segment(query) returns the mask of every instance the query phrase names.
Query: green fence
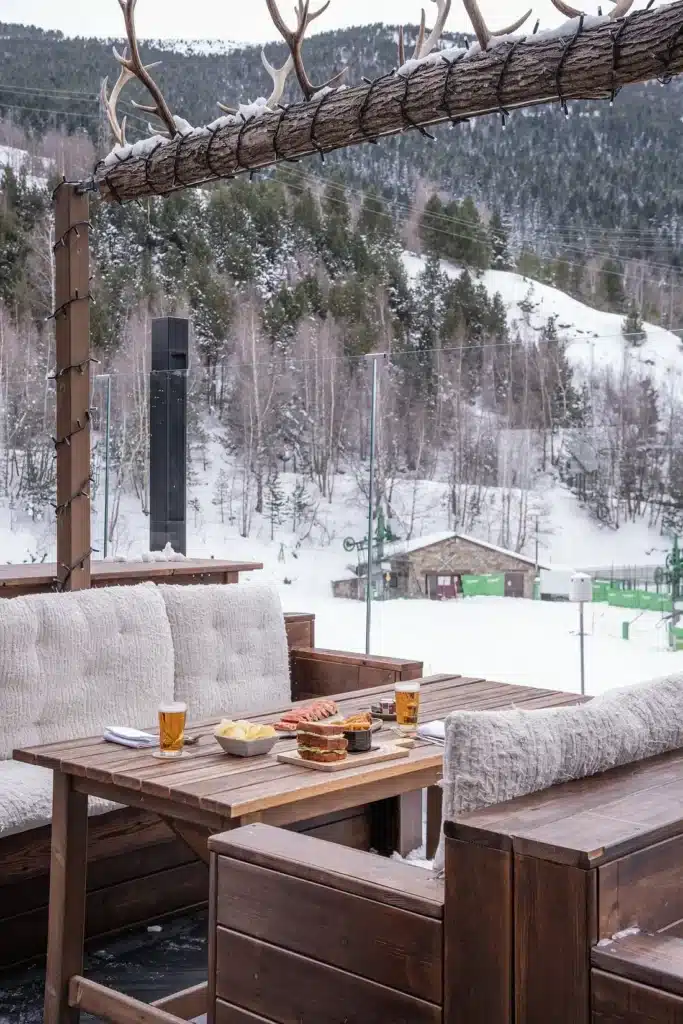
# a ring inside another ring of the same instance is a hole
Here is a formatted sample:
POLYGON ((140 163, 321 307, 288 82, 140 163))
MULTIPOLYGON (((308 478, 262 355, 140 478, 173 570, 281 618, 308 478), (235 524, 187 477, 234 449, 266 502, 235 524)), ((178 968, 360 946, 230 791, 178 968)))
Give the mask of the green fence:
POLYGON ((672 601, 670 596, 666 594, 659 594, 653 591, 609 589, 607 596, 608 605, 624 608, 660 612, 670 612, 672 608, 672 601))
POLYGON ((487 574, 485 575, 466 575, 462 577, 463 596, 494 596, 501 597, 505 596, 505 574, 487 574))

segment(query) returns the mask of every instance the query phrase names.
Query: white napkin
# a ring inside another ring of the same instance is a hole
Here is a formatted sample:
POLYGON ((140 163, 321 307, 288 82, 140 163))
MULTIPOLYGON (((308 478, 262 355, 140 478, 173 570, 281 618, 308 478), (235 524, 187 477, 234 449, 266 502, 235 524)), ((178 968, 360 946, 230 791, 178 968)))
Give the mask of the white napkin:
POLYGON ((417 733, 418 737, 424 740, 441 745, 445 744, 445 723, 442 719, 433 722, 424 724, 418 726, 417 733))
POLYGON ((119 744, 127 747, 138 748, 146 748, 153 747, 158 745, 158 738, 153 735, 134 729, 126 727, 109 726, 104 729, 103 737, 106 741, 119 744))

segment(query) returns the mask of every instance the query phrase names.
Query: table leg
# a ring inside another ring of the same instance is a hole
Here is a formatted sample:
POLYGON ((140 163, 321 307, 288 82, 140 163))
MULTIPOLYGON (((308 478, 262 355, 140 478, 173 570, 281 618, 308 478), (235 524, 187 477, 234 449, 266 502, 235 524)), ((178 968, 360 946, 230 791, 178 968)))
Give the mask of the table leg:
POLYGON ((395 851, 404 856, 422 845, 422 790, 417 790, 379 801, 371 805, 371 848, 383 855, 388 856, 395 851))
POLYGON ((86 899, 88 796, 73 790, 71 776, 55 771, 53 779, 53 802, 48 939, 44 1012, 44 1024, 78 1024, 80 1013, 78 1007, 70 1007, 68 1001, 69 978, 82 974, 86 899))
POLYGON ((439 843, 442 825, 442 813, 443 791, 440 786, 432 786, 427 789, 427 804, 426 855, 428 859, 432 859, 435 855, 439 843))

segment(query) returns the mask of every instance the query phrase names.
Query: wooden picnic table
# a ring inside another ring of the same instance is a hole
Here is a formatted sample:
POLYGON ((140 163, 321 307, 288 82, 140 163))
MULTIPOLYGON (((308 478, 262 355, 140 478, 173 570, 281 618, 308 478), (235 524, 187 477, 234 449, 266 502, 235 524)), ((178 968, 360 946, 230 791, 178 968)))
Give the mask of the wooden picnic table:
MULTIPOLYGON (((91 795, 156 813, 179 834, 197 855, 208 861, 207 836, 257 821, 282 826, 303 822, 346 808, 370 805, 376 808, 373 846, 388 852, 392 846, 405 850, 421 841, 421 791, 426 788, 432 796, 431 817, 441 816, 437 801, 442 765, 442 747, 419 741, 406 758, 348 768, 330 774, 276 761, 273 754, 247 759, 225 757, 212 736, 215 721, 188 725, 187 736, 200 734, 201 738, 180 760, 164 762, 152 757, 150 750, 137 750, 109 744, 99 737, 70 740, 14 751, 14 758, 54 771, 50 900, 44 1024, 76 1024, 85 990, 78 979, 82 973, 87 850, 87 798, 91 795)), ((421 680, 420 722, 439 720, 455 709, 477 710, 518 706, 526 709, 576 703, 576 694, 489 682, 482 679, 443 675, 421 680)), ((386 686, 343 694, 335 698, 344 715, 369 707, 370 702, 393 694, 393 687, 386 686)), ((278 721, 285 708, 251 718, 265 723, 278 721)), ((282 739, 275 750, 291 749, 296 741, 282 739)), ((123 997, 112 992, 112 1006, 123 997)), ((135 1019, 164 1020, 159 1015, 135 1019)))

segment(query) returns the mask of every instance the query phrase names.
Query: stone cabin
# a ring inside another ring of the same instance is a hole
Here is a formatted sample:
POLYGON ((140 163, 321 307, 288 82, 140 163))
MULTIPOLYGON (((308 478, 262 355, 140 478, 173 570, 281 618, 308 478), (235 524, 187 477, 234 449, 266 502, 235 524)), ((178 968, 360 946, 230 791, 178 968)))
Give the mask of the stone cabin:
MULTIPOLYGON (((465 535, 450 532, 389 545, 385 549, 381 566, 372 574, 376 592, 381 586, 384 598, 420 598, 429 597, 435 600, 454 598, 463 593, 462 576, 504 575, 504 596, 532 598, 537 568, 533 559, 465 535)), ((333 582, 333 594, 338 597, 364 599, 367 574, 367 567, 362 565, 360 575, 333 582)))

